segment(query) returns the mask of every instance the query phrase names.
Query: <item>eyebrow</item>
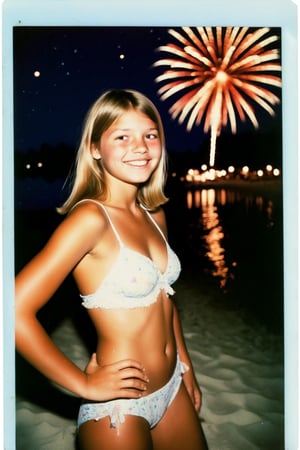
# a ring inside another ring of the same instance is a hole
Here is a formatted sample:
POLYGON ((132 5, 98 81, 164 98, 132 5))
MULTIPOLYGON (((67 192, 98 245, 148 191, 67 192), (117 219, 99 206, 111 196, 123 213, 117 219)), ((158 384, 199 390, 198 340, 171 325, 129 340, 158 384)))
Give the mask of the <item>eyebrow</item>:
MULTIPOLYGON (((130 131, 134 129, 135 128, 116 128, 112 130, 112 132, 119 131, 130 131)), ((144 131, 150 131, 155 130, 153 131, 158 131, 158 127, 150 127, 152 128, 148 128, 144 131)))

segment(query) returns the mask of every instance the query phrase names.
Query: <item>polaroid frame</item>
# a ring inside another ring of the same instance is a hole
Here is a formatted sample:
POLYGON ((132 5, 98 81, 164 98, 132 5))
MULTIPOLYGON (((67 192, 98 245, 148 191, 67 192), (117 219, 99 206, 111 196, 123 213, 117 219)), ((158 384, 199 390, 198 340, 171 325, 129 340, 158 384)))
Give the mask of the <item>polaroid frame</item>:
POLYGON ((2 115, 3 119, 2 164, 2 208, 3 238, 0 248, 0 264, 2 279, 3 306, 0 321, 3 331, 1 337, 1 365, 3 385, 0 387, 3 418, 0 425, 0 445, 7 450, 15 450, 14 337, 14 308, 13 303, 14 281, 14 243, 13 226, 14 222, 13 161, 13 28, 20 26, 178 26, 218 25, 223 26, 238 25, 280 27, 282 32, 282 105, 283 147, 284 247, 285 379, 285 449, 295 450, 299 447, 298 440, 298 274, 298 140, 297 127, 298 123, 297 86, 297 5, 291 0, 250 0, 244 3, 237 0, 204 0, 200 3, 193 0, 145 0, 141 3, 137 0, 60 0, 4 0, 2 7, 2 82, 3 96, 2 115))

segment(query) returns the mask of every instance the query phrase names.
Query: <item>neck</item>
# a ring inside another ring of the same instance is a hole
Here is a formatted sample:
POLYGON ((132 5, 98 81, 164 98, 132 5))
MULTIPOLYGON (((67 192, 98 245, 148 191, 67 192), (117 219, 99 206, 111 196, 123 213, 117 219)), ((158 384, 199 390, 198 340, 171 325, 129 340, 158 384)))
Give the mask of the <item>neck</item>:
POLYGON ((107 196, 104 202, 109 206, 113 206, 124 209, 129 209, 134 210, 137 205, 137 198, 138 186, 136 185, 124 183, 117 180, 111 183, 108 183, 107 188, 107 196))

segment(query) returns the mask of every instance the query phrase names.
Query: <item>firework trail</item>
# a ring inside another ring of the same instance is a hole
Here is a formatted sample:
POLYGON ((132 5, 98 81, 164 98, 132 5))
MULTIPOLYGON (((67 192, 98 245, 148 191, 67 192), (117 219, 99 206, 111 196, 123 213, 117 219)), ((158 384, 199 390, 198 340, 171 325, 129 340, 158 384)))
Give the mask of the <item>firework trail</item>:
POLYGON ((173 119, 177 117, 180 124, 187 120, 186 128, 189 132, 194 125, 198 126, 204 120, 204 133, 211 131, 210 158, 210 166, 214 166, 215 160, 216 140, 223 127, 229 124, 233 134, 237 132, 237 119, 245 122, 248 117, 255 128, 259 127, 254 107, 256 103, 271 115, 275 115, 273 107, 281 101, 268 87, 281 88, 281 78, 274 74, 281 71, 280 63, 276 62, 280 57, 278 49, 272 48, 279 37, 270 34, 270 28, 260 28, 250 32, 248 27, 200 27, 194 28, 182 27, 182 33, 170 28, 169 33, 178 43, 170 43, 156 50, 166 52, 173 56, 155 61, 154 66, 165 66, 169 68, 154 80, 159 83, 163 83, 158 92, 163 101, 177 94, 177 99, 169 111, 173 119))

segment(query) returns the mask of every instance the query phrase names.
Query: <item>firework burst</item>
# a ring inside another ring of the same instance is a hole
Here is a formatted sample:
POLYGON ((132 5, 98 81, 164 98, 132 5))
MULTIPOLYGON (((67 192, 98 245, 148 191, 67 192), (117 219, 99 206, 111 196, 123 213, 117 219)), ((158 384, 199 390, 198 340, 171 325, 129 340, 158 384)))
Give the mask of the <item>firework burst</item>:
POLYGON ((270 34, 270 28, 260 28, 250 32, 248 27, 215 27, 199 27, 195 28, 183 27, 181 33, 173 29, 169 29, 169 33, 175 40, 176 44, 172 43, 159 47, 158 51, 170 53, 171 57, 155 61, 154 66, 165 66, 169 67, 155 81, 159 83, 163 83, 158 92, 163 101, 176 94, 177 99, 169 111, 172 117, 177 118, 180 124, 187 120, 186 128, 189 132, 194 125, 199 126, 203 121, 205 134, 211 130, 210 159, 210 166, 214 165, 215 160, 216 140, 221 131, 222 127, 229 125, 232 133, 236 133, 238 120, 245 121, 249 119, 255 128, 259 127, 254 106, 258 105, 271 115, 275 115, 273 107, 281 101, 269 88, 281 88, 281 77, 275 74, 281 71, 279 49, 273 48, 275 43, 280 38, 270 34))

